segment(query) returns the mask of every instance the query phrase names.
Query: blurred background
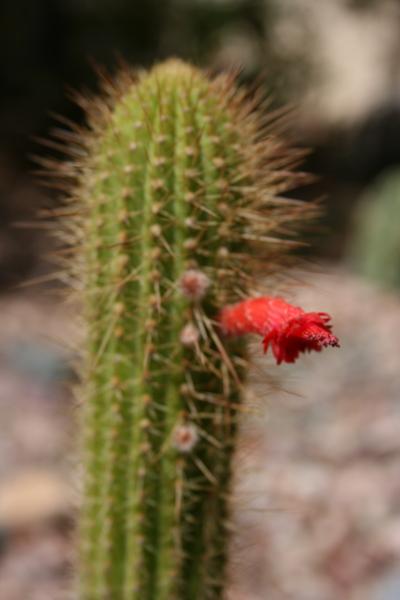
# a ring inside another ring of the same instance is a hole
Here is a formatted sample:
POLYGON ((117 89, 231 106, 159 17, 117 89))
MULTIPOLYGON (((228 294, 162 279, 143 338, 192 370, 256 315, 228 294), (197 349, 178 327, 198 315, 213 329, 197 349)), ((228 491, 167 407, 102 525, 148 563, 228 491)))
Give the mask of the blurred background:
POLYGON ((82 123, 84 115, 69 99, 70 89, 96 91, 95 63, 114 73, 120 59, 142 68, 173 54, 217 70, 241 66, 240 80, 250 84, 261 77, 277 105, 288 103, 296 107, 290 134, 298 146, 312 148, 303 168, 319 176, 317 181, 294 194, 301 199, 323 198, 324 215, 307 240, 312 242, 306 253, 312 273, 295 274, 302 284, 289 292, 304 308, 330 311, 343 348, 303 358, 294 366, 275 368, 263 357, 257 359, 248 396, 257 398, 258 410, 243 426, 241 448, 237 456, 235 538, 230 600, 399 600, 400 596, 400 248, 400 3, 396 0, 58 0, 3 0, 0 5, 0 56, 2 89, 0 103, 0 600, 63 600, 70 598, 71 558, 76 461, 75 452, 76 413, 70 390, 75 381, 69 365, 74 331, 71 309, 61 301, 62 287, 53 281, 53 267, 47 257, 55 247, 47 230, 30 224, 40 208, 56 206, 61 195, 38 184, 33 156, 60 158, 41 143, 57 125, 54 114, 82 123), (285 391, 271 391, 262 377, 268 372, 285 383, 285 391))

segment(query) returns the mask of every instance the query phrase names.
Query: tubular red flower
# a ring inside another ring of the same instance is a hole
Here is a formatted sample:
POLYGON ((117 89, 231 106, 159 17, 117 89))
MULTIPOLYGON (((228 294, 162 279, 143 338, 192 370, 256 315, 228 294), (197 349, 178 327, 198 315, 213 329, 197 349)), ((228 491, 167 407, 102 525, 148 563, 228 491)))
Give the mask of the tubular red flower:
POLYGON ((268 351, 270 344, 278 365, 283 362, 292 363, 296 360, 301 352, 314 350, 319 351, 328 346, 339 346, 338 338, 331 333, 330 315, 322 312, 306 312, 299 307, 294 306, 279 297, 259 297, 246 300, 231 306, 225 307, 219 315, 219 323, 224 334, 234 336, 255 333, 263 336, 264 353, 268 351))

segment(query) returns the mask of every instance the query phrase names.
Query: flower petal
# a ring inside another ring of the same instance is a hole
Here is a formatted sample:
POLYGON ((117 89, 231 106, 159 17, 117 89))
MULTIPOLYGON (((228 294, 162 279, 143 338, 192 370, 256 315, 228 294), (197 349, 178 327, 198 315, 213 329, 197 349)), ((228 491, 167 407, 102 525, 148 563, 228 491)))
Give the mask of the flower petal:
POLYGON ((278 365, 283 362, 292 363, 297 359, 300 353, 313 350, 318 352, 328 346, 339 346, 338 338, 331 333, 330 315, 322 312, 311 312, 307 313, 300 308, 290 304, 281 298, 269 297, 260 297, 246 300, 235 305, 226 307, 221 311, 219 319, 222 330, 227 335, 242 335, 248 333, 255 333, 263 336, 264 353, 271 347, 278 365))

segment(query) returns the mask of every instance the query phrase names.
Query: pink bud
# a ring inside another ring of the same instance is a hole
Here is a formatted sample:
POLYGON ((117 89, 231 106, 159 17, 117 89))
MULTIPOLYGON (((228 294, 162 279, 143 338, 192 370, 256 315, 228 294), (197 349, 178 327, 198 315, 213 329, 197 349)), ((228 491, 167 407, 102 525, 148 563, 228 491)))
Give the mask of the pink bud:
POLYGON ((183 273, 181 277, 179 282, 180 288, 184 296, 192 300, 201 300, 205 295, 210 285, 210 281, 207 275, 201 271, 194 269, 189 269, 183 273))
POLYGON ((172 442, 174 447, 178 450, 183 453, 189 453, 194 447, 197 444, 199 437, 197 429, 195 425, 188 423, 184 424, 180 424, 174 428, 172 442))
POLYGON ((180 339, 181 343, 185 346, 194 346, 198 342, 199 338, 199 332, 197 328, 191 323, 187 323, 182 330, 180 335, 180 339))

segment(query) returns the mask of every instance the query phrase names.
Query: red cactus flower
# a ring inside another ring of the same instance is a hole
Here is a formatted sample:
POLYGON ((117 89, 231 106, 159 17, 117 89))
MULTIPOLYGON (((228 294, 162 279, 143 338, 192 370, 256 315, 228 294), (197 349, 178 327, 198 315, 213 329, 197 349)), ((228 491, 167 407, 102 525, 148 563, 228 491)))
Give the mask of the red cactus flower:
POLYGON ((320 352, 323 347, 332 346, 339 346, 338 338, 331 333, 331 325, 328 324, 331 318, 327 313, 319 312, 306 312, 299 307, 294 306, 279 297, 259 297, 246 300, 231 306, 225 307, 219 315, 219 322, 224 335, 241 335, 249 333, 255 333, 263 336, 264 353, 271 346, 278 365, 283 362, 292 363, 298 358, 300 352, 315 350, 320 352))

